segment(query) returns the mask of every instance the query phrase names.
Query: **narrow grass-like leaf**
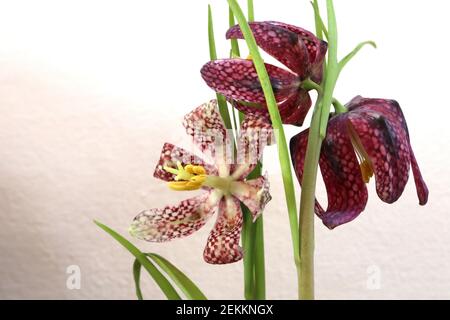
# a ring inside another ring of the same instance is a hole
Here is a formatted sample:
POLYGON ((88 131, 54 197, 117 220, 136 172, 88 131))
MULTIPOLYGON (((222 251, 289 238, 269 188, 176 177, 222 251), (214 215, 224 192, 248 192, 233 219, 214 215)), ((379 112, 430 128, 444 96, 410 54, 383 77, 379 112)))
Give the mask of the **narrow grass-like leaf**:
POLYGON ((135 283, 136 293, 138 300, 143 300, 143 297, 140 285, 141 266, 142 266, 140 262, 136 259, 135 260, 133 264, 133 275, 135 283))
MULTIPOLYGON (((212 10, 210 5, 208 5, 208 40, 209 44, 210 60, 217 60, 217 54, 215 41, 213 21, 212 10)), ((216 94, 217 99, 218 103, 219 111, 227 129, 232 129, 232 125, 230 116, 227 103, 225 97, 220 94, 216 94)))
POLYGON ((319 39, 323 40, 325 35, 326 40, 327 38, 328 40, 328 32, 326 27, 321 16, 319 7, 318 2, 318 0, 312 0, 311 4, 314 10, 315 21, 316 35, 319 39))
POLYGON ((285 135, 280 115, 272 87, 271 82, 266 69, 252 32, 241 9, 236 0, 227 0, 239 24, 245 39, 254 63, 265 97, 274 130, 278 148, 278 152, 285 192, 285 196, 289 217, 296 264, 298 267, 299 261, 299 244, 297 206, 296 203, 294 185, 291 167, 291 163, 285 135))
MULTIPOLYGON (((231 47, 231 58, 240 57, 240 50, 239 46, 238 41, 237 39, 230 39, 231 47)), ((230 7, 229 10, 229 26, 230 28, 234 26, 235 25, 235 21, 233 13, 230 7)))
POLYGON ((255 18, 254 11, 254 5, 253 0, 249 0, 247 1, 248 15, 248 22, 254 22, 255 18))
POLYGON ((369 45, 376 49, 377 47, 376 43, 373 41, 366 41, 358 44, 355 48, 355 49, 342 59, 339 63, 339 73, 340 73, 350 60, 357 55, 357 54, 364 46, 369 45))
POLYGON ((170 262, 168 260, 157 254, 152 253, 148 253, 147 256, 153 260, 173 281, 180 289, 184 293, 188 299, 195 300, 207 300, 206 296, 202 292, 187 276, 170 262))
POLYGON ((122 245, 126 249, 131 253, 148 272, 160 288, 165 295, 169 300, 181 300, 181 298, 177 292, 172 285, 156 267, 147 259, 146 255, 142 252, 130 242, 123 237, 115 231, 100 222, 94 221, 97 226, 98 226, 106 232, 122 245))

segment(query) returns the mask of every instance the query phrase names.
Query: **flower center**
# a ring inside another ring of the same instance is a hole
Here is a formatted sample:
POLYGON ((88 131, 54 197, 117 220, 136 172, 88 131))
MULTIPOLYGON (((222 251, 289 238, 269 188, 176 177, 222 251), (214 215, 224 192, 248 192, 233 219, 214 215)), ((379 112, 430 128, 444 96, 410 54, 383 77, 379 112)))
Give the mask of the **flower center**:
POLYGON ((370 182, 370 180, 373 176, 374 170, 373 164, 367 152, 363 146, 361 140, 350 122, 348 126, 349 135, 356 154, 358 158, 360 164, 360 168, 363 180, 366 184, 370 182))
POLYGON ((232 177, 221 177, 217 176, 207 175, 204 167, 199 165, 195 165, 189 164, 183 167, 181 163, 177 161, 177 169, 164 166, 164 170, 175 175, 174 181, 168 183, 169 188, 176 191, 188 191, 197 190, 204 186, 220 190, 227 194, 230 193, 230 188, 232 180, 233 181, 232 177))

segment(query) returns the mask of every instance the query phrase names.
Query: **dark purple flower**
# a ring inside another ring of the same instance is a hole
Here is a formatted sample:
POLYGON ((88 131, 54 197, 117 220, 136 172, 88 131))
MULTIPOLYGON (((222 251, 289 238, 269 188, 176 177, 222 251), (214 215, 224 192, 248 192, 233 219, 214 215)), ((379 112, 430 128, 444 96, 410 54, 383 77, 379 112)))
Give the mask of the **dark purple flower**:
MULTIPOLYGON (((312 104, 311 99, 307 91, 301 88, 302 81, 309 78, 316 82, 320 82, 322 78, 323 63, 327 48, 327 44, 317 38, 311 33, 301 28, 279 22, 254 22, 250 24, 258 46, 290 69, 289 71, 272 65, 266 64, 282 119, 284 124, 302 125, 304 119, 312 104)), ((252 59, 225 59, 208 62, 201 70, 202 77, 211 88, 230 99, 236 101, 236 107, 243 112, 268 117, 268 113, 263 92, 252 59)), ((226 33, 227 39, 242 39, 243 36, 239 26, 234 26, 226 33)))
MULTIPOLYGON (((349 112, 332 117, 329 122, 327 134, 322 147, 320 158, 320 167, 327 191, 328 199, 328 208, 325 212, 316 201, 316 213, 327 227, 331 229, 351 221, 357 217, 365 208, 368 198, 366 184, 374 173, 376 180, 376 188, 379 198, 386 203, 392 203, 398 200, 402 194, 408 180, 410 167, 412 168, 420 205, 425 205, 428 200, 428 189, 423 179, 412 149, 406 121, 398 103, 394 100, 370 99, 356 97, 348 105, 349 112)), ((293 164, 300 184, 303 176, 304 160, 308 137, 308 129, 292 138, 290 145, 293 164)))

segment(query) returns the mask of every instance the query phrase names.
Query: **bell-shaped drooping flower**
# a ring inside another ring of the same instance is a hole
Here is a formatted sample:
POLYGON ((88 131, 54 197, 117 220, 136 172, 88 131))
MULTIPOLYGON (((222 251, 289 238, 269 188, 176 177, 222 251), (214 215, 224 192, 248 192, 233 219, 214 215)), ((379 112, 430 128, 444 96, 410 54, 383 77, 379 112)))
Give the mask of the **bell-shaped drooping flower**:
POLYGON ((228 143, 229 136, 218 111, 216 100, 210 102, 204 104, 185 116, 184 123, 186 130, 205 157, 213 159, 211 163, 183 149, 168 143, 164 145, 159 162, 154 173, 154 177, 167 181, 170 188, 177 191, 203 190, 202 194, 185 200, 178 204, 160 209, 152 209, 144 211, 135 218, 130 228, 131 234, 140 239, 155 242, 161 242, 190 235, 202 227, 214 213, 218 213, 215 225, 209 236, 204 253, 205 261, 212 264, 224 264, 236 262, 242 258, 243 254, 239 243, 243 219, 240 203, 244 203, 256 219, 270 199, 268 180, 264 177, 246 181, 247 176, 255 167, 266 145, 270 144, 274 141, 272 129, 267 123, 250 116, 243 122, 237 145, 239 157, 237 161, 233 161, 234 156, 233 146, 228 143))
MULTIPOLYGON (((334 116, 330 119, 326 136, 321 151, 319 163, 327 191, 328 199, 328 208, 325 212, 318 202, 316 205, 316 213, 327 227, 331 229, 351 221, 357 217, 365 208, 368 198, 368 192, 365 184, 369 182, 370 178, 375 174, 377 193, 381 200, 389 204, 397 201, 402 194, 408 180, 410 167, 413 173, 420 205, 425 205, 428 200, 428 189, 423 179, 411 146, 407 125, 402 110, 395 100, 371 99, 356 97, 348 105, 348 112, 334 116)), ((304 160, 308 138, 308 129, 292 138, 290 145, 292 160, 298 179, 301 183, 303 175, 304 160)))
MULTIPOLYGON (((281 117, 284 124, 301 125, 312 104, 308 91, 302 88, 302 82, 307 79, 320 83, 323 70, 323 63, 327 48, 326 42, 320 40, 311 33, 301 28, 283 23, 267 21, 269 22, 257 22, 249 23, 259 47, 285 65, 290 71, 266 63, 266 68, 269 75, 278 105, 281 117)), ((213 60, 202 67, 201 71, 202 77, 210 87, 229 99, 237 102, 236 107, 246 114, 257 114, 261 116, 269 117, 264 95, 252 59, 235 59, 213 60)), ((227 39, 242 39, 243 36, 239 26, 234 26, 226 33, 227 39)))

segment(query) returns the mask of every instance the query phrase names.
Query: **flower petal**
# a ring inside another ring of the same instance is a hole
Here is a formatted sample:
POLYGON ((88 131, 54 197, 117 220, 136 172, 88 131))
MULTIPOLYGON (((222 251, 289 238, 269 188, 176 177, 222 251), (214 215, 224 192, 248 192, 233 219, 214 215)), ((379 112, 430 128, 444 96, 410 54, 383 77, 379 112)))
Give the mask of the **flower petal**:
POLYGON ((411 147, 410 149, 411 165, 415 182, 417 193, 419 200, 419 204, 423 206, 427 204, 428 200, 429 192, 428 188, 422 177, 420 169, 417 162, 413 151, 411 147))
POLYGON ((237 180, 245 179, 253 170, 262 156, 265 147, 276 143, 272 126, 266 117, 259 117, 249 114, 245 118, 241 125, 237 146, 237 165, 233 168, 231 173, 233 178, 237 180))
MULTIPOLYGON (((368 198, 368 194, 352 144, 347 133, 347 126, 345 116, 338 116, 330 120, 327 136, 323 143, 319 164, 327 191, 328 201, 328 207, 326 211, 322 210, 320 205, 316 202, 316 212, 326 226, 331 229, 354 220, 365 208, 368 198)), ((309 131, 305 131, 291 139, 291 152, 293 159, 294 167, 298 178, 301 184, 303 176, 303 168, 309 131)))
POLYGON ((213 229, 210 234, 204 252, 204 258, 207 263, 214 264, 227 264, 236 262, 242 259, 243 255, 242 249, 239 245, 243 219, 239 201, 235 198, 231 196, 226 196, 219 202, 219 214, 213 229))
POLYGON ((185 116, 183 124, 188 134, 192 137, 195 144, 199 147, 201 151, 207 153, 208 151, 216 161, 216 163, 228 163, 232 160, 233 152, 230 137, 218 110, 217 100, 212 100, 208 103, 203 104, 185 116))
POLYGON ((188 236, 202 227, 213 213, 218 203, 222 197, 222 193, 215 191, 207 191, 199 196, 189 199, 183 201, 179 204, 175 206, 168 206, 162 209, 152 209, 141 212, 134 220, 130 227, 130 232, 134 237, 151 242, 162 242, 171 240, 177 238, 188 236))
POLYGON ((357 106, 353 106, 351 110, 348 114, 348 118, 360 139, 363 146, 371 160, 376 178, 376 187, 378 195, 383 202, 390 203, 397 201, 402 194, 409 178, 410 160, 410 148, 409 137, 405 120, 398 103, 392 100, 374 99, 361 99, 357 106))
MULTIPOLYGON (((209 87, 230 99, 240 101, 251 103, 265 103, 265 98, 253 61, 242 59, 226 59, 220 60, 210 61, 201 68, 201 75, 209 87)), ((300 83, 298 78, 295 74, 272 65, 266 64, 266 68, 270 77, 275 96, 278 102, 284 101, 298 90, 300 83)))
POLYGON ((237 198, 249 209, 252 214, 254 222, 261 215, 266 205, 272 198, 269 191, 269 182, 266 174, 264 177, 262 176, 254 180, 250 180, 245 182, 239 181, 233 182, 231 187, 233 196, 237 198))
MULTIPOLYGON (((278 105, 283 124, 288 124, 298 126, 303 126, 304 120, 312 105, 311 97, 307 91, 300 89, 278 105)), ((233 102, 233 105, 240 111, 246 115, 250 115, 256 117, 264 118, 263 120, 270 123, 270 116, 266 104, 262 104, 254 106, 248 106, 237 102, 233 102)))
POLYGON ((281 22, 269 21, 268 23, 288 30, 296 33, 304 44, 309 53, 309 57, 311 77, 314 82, 320 83, 322 79, 323 69, 323 63, 326 55, 327 49, 327 43, 319 39, 312 33, 302 28, 281 22))
POLYGON ((179 162, 184 166, 189 164, 196 165, 200 165, 204 167, 208 175, 217 175, 217 169, 213 166, 204 162, 204 160, 197 156, 185 150, 174 145, 169 143, 165 143, 162 149, 160 159, 155 169, 154 173, 154 177, 160 179, 164 181, 173 181, 175 176, 175 175, 164 170, 164 166, 172 168, 177 168, 177 162, 179 162))
MULTIPOLYGON (((254 35, 256 41, 259 47, 278 60, 294 72, 302 79, 308 78, 309 70, 310 63, 308 51, 303 41, 301 41, 298 34, 287 29, 268 22, 251 22, 249 25, 254 35)), ((244 39, 243 35, 238 24, 228 30, 226 35, 227 39, 244 39)))
POLYGON ((284 124, 289 124, 297 126, 302 126, 305 118, 311 107, 312 103, 311 98, 308 92, 304 90, 299 90, 297 95, 293 95, 279 106, 280 114, 284 124))

